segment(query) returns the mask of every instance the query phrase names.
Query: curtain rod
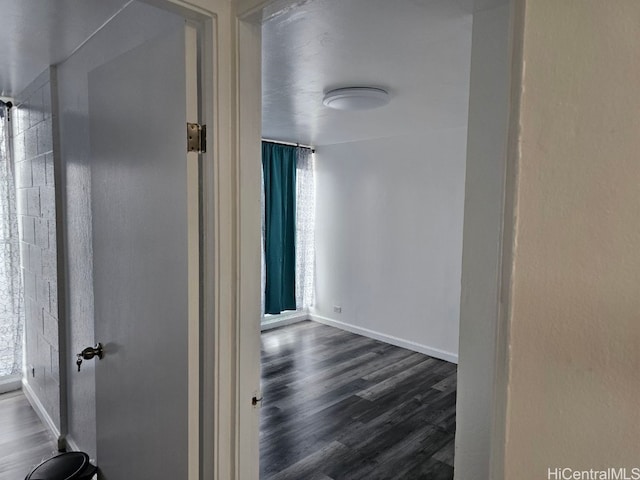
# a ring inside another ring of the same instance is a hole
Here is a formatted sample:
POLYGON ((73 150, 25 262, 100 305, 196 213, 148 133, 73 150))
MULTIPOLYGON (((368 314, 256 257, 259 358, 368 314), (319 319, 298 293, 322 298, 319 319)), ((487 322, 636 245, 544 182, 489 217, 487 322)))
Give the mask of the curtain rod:
MULTIPOLYGON (((11 114, 10 116, 9 111, 13 106, 12 101, 8 101, 0 100, 0 106, 6 108, 7 121, 10 122, 11 120, 11 114)), ((5 116, 5 110, 1 108, 0 109, 0 119, 3 119, 5 116)))
POLYGON ((315 148, 311 146, 292 142, 288 142, 262 138, 263 142, 276 144, 292 146, 308 149, 312 151, 312 153, 315 153, 315 148))

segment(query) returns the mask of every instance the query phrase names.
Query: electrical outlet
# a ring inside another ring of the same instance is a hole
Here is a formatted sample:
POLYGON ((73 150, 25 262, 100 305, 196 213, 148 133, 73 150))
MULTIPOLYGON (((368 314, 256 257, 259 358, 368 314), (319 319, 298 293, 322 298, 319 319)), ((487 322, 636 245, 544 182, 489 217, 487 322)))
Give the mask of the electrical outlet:
POLYGON ((342 311, 342 307, 337 305, 334 305, 333 308, 334 313, 341 313, 342 311))

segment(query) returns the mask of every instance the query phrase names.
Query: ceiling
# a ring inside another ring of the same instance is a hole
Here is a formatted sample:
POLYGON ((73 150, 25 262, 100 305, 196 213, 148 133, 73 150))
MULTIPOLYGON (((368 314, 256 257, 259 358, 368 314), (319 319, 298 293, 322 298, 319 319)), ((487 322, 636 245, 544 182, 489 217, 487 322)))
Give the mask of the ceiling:
MULTIPOLYGON (((263 137, 319 145, 391 136, 432 129, 466 127, 471 39, 472 0, 303 0, 297 6, 275 15, 263 24, 263 137), (328 90, 345 86, 376 86, 388 89, 392 97, 391 103, 380 109, 361 112, 334 111, 322 105, 323 94, 328 90)), ((130 1, 122 0, 0 0, 3 23, 0 34, 0 97, 11 97, 19 93, 47 67, 61 62, 130 1)))
POLYGON ((263 24, 263 137, 318 146, 360 140, 393 136, 427 130, 466 127, 467 119, 471 47, 472 9, 469 0, 309 0, 270 19, 263 24), (387 89, 391 95, 391 103, 381 109, 354 112, 336 111, 323 106, 322 101, 325 91, 345 86, 375 86, 387 89))
POLYGON ((124 6, 128 0, 0 0, 0 11, 2 15, 2 28, 0 28, 0 97, 11 97, 18 94, 43 71, 50 65, 54 65, 64 60, 81 44, 124 6))

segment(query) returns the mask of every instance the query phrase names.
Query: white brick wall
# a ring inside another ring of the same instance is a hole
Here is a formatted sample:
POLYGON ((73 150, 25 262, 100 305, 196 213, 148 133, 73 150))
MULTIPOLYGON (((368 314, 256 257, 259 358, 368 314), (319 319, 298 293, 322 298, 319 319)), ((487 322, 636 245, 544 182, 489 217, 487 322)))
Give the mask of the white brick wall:
POLYGON ((56 236, 56 217, 51 100, 52 93, 50 71, 46 70, 21 94, 16 97, 16 107, 12 110, 14 154, 15 158, 18 194, 18 211, 21 243, 20 247, 25 293, 25 313, 27 381, 56 425, 60 429, 60 358, 59 347, 60 327, 58 319, 56 236))

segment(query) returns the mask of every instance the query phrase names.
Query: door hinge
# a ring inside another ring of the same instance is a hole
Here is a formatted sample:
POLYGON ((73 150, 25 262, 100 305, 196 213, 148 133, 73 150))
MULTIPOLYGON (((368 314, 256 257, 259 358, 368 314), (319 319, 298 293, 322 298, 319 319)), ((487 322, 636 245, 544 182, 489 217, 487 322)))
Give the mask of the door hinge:
POLYGON ((187 123, 187 151, 189 152, 206 153, 206 125, 200 125, 196 123, 187 123))

